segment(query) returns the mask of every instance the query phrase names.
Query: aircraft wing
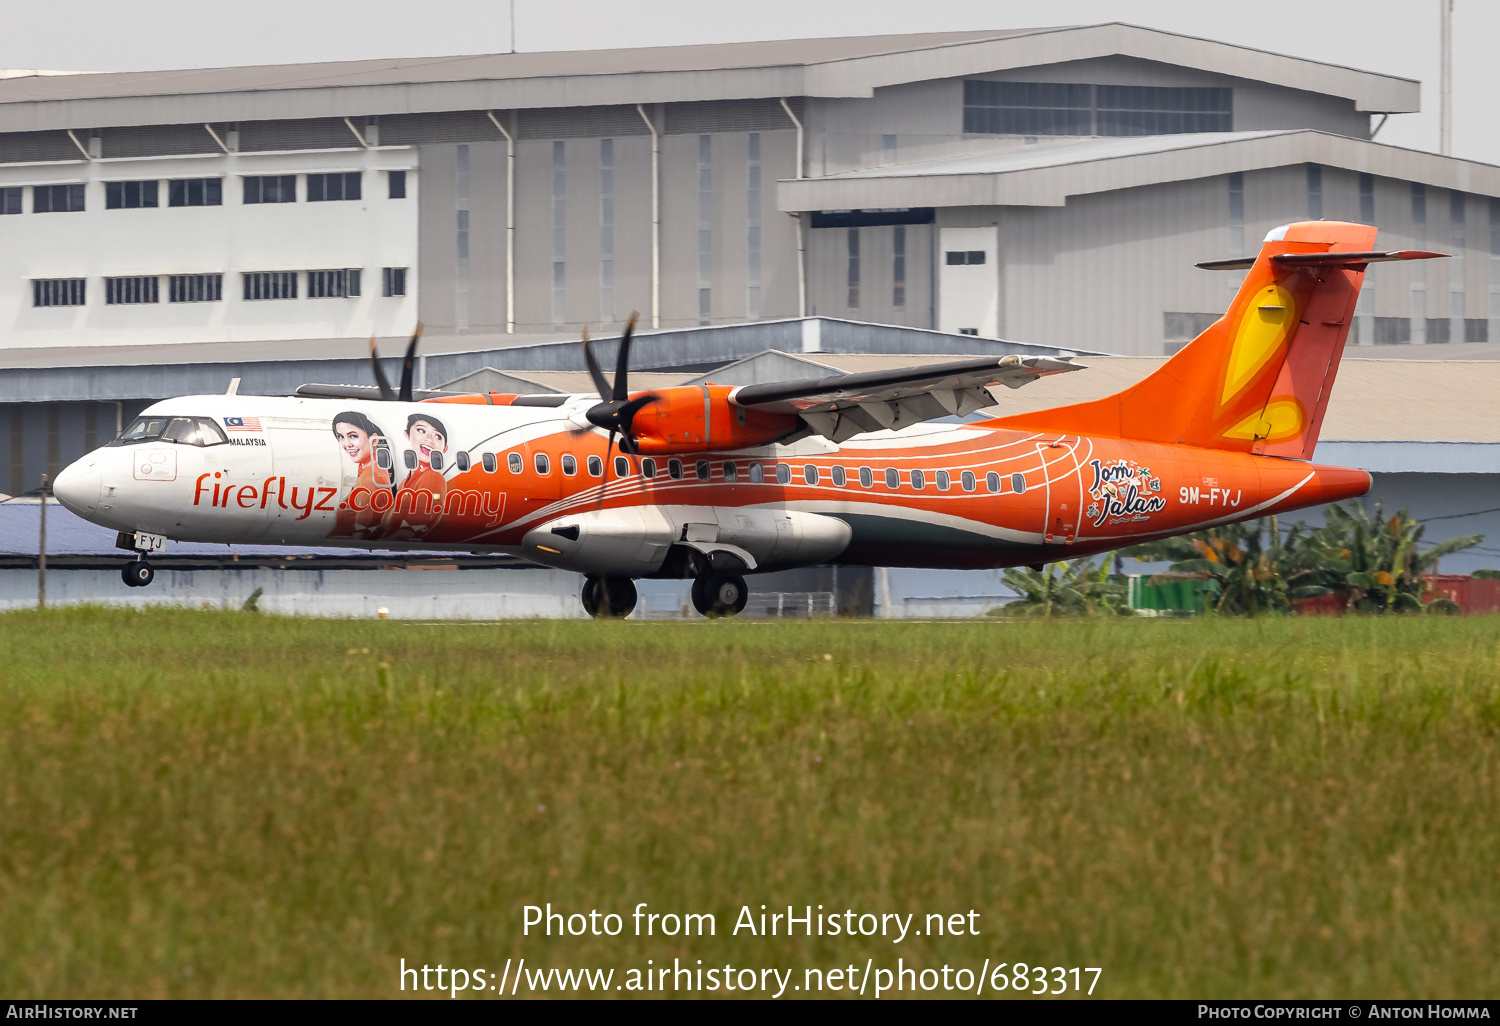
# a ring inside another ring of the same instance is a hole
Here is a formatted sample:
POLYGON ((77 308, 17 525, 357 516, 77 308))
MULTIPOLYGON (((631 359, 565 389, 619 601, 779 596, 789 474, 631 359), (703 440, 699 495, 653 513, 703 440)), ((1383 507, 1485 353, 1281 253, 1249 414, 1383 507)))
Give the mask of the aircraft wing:
POLYGON ((962 416, 995 403, 985 389, 998 384, 1015 389, 1044 376, 1084 369, 1070 357, 1007 355, 907 368, 744 386, 730 393, 731 404, 771 412, 797 414, 816 433, 838 442, 863 432, 903 428, 922 421, 955 415, 962 416))

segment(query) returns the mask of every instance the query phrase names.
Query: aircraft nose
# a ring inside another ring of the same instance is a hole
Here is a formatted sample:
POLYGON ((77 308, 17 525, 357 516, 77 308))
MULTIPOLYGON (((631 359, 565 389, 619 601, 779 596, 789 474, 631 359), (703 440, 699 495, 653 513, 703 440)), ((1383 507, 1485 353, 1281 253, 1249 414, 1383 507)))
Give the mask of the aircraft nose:
POLYGON ((70 511, 86 519, 96 512, 100 499, 102 476, 96 457, 85 456, 60 472, 51 490, 60 503, 70 511))

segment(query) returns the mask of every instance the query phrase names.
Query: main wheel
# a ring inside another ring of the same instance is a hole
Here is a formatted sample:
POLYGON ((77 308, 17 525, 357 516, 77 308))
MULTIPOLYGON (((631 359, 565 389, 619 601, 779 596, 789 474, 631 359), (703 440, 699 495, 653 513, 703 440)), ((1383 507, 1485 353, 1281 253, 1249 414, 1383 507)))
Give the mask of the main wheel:
POLYGON ((692 598, 695 608, 703 615, 712 617, 731 616, 742 612, 748 602, 748 588, 742 576, 730 573, 707 574, 695 580, 692 589, 692 598))
POLYGON ((154 579, 154 569, 145 560, 138 560, 127 563, 122 569, 122 580, 128 587, 145 587, 151 584, 154 579))
POLYGON ((637 590, 629 578, 608 578, 589 576, 585 580, 581 598, 585 609, 592 618, 623 618, 633 611, 637 602, 637 590))

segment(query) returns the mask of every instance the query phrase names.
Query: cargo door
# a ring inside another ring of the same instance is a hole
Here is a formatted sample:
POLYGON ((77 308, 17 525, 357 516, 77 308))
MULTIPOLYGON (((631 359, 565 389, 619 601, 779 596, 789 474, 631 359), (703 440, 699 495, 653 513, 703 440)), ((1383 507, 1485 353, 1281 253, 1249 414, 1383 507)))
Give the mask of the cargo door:
POLYGON ((1063 436, 1035 443, 1041 466, 1045 496, 1046 517, 1043 530, 1043 544, 1071 544, 1077 538, 1084 514, 1082 469, 1079 463, 1077 449, 1080 439, 1076 436, 1063 436))

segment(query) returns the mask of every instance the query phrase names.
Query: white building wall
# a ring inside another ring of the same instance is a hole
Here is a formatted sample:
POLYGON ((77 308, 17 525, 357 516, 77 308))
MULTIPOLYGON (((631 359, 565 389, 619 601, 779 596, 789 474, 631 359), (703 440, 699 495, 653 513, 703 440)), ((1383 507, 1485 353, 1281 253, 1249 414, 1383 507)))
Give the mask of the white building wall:
POLYGON ((82 212, 33 213, 33 188, 25 188, 23 214, 0 216, 0 318, 9 348, 241 341, 270 341, 405 334, 417 318, 418 179, 415 148, 394 147, 174 157, 100 159, 48 164, 0 165, 0 187, 84 183, 87 201, 82 212), (240 274, 247 271, 332 269, 362 268, 362 295, 356 299, 308 299, 306 275, 300 276, 298 299, 244 302, 240 274), (362 171, 362 200, 307 203, 306 173, 362 171), (166 274, 223 273, 223 298, 220 302, 169 303, 166 274), (298 175, 297 203, 244 205, 241 175, 298 175), (104 277, 161 275, 159 303, 106 306, 104 277), (167 179, 222 177, 222 206, 169 207, 167 179), (87 278, 87 302, 82 307, 34 307, 33 278, 87 278), (107 181, 159 180, 158 208, 106 209, 107 181), (381 297, 382 267, 409 267, 405 298, 381 297), (386 171, 407 171, 407 198, 389 200, 386 171))

